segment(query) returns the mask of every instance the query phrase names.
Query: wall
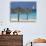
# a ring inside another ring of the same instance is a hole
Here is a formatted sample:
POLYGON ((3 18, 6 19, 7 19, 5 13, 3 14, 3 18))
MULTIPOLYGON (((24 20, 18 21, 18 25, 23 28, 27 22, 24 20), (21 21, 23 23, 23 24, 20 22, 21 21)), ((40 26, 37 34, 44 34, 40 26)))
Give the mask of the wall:
MULTIPOLYGON (((10 20, 10 1, 15 1, 13 0, 1 0, 0 3, 0 30, 4 30, 3 29, 8 27, 12 30, 16 30, 14 29, 21 30, 23 33, 23 42, 24 46, 27 42, 32 41, 32 39, 39 37, 41 37, 46 38, 46 5, 45 7, 46 3, 46 0, 27 0, 29 1, 36 1, 37 3, 37 18, 36 22, 32 22, 28 23, 30 22, 24 23, 25 22, 21 23, 21 22, 12 23, 8 20, 10 20)), ((20 0, 15 0, 18 1, 22 1, 20 0)), ((25 1, 26 1, 26 0, 22 0, 25 1)))

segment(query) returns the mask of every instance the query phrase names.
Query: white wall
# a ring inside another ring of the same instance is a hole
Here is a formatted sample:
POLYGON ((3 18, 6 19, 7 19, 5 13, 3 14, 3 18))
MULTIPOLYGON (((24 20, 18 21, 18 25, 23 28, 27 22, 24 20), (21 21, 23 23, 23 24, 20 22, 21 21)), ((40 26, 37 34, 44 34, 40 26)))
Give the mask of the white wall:
MULTIPOLYGON (((10 20, 10 1, 15 1, 13 0, 1 0, 0 3, 0 30, 2 30, 7 27, 8 27, 13 30, 17 29, 22 31, 23 33, 23 40, 24 46, 27 42, 32 41, 32 39, 36 38, 37 37, 41 37, 46 38, 46 0, 27 0, 29 1, 36 1, 37 3, 37 18, 36 22, 32 22, 28 23, 30 22, 25 23, 23 22, 24 23, 20 22, 11 23, 10 20), (2 22, 2 26, 1 24, 2 22)), ((20 0, 15 0, 18 1, 22 1, 20 0)), ((22 0, 25 1, 26 1, 26 0, 22 0)))
POLYGON ((33 46, 46 46, 46 43, 33 43, 33 46))

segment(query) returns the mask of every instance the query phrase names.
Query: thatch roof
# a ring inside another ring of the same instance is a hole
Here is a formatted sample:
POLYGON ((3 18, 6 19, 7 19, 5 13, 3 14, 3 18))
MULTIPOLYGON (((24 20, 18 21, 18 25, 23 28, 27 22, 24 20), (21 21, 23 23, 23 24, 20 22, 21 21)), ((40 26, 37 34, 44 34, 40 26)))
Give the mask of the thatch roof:
POLYGON ((18 7, 14 9, 11 8, 11 13, 16 13, 21 12, 22 13, 27 12, 31 12, 31 9, 26 8, 22 8, 18 7))

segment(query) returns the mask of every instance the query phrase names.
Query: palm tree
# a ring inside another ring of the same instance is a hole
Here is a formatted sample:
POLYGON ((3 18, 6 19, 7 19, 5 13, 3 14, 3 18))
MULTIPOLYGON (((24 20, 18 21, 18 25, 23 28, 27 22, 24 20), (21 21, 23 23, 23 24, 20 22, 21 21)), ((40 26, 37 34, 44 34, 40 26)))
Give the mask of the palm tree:
POLYGON ((31 9, 27 8, 26 11, 27 17, 27 21, 28 19, 28 15, 31 11, 31 9))
POLYGON ((18 13, 18 21, 19 23, 19 19, 20 13, 24 13, 24 9, 19 7, 17 9, 16 7, 16 11, 15 9, 16 13, 18 13))
POLYGON ((20 12, 20 8, 18 8, 20 7, 16 8, 16 12, 18 13, 18 21, 19 23, 19 18, 20 12))

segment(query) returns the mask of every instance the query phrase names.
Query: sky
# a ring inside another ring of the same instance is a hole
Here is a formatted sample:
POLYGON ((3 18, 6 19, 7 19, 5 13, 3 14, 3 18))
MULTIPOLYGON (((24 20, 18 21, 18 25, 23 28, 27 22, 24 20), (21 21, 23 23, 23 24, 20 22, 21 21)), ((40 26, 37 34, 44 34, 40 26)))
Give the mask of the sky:
POLYGON ((11 8, 21 7, 24 8, 33 8, 33 5, 35 9, 36 7, 36 2, 11 2, 11 8))

